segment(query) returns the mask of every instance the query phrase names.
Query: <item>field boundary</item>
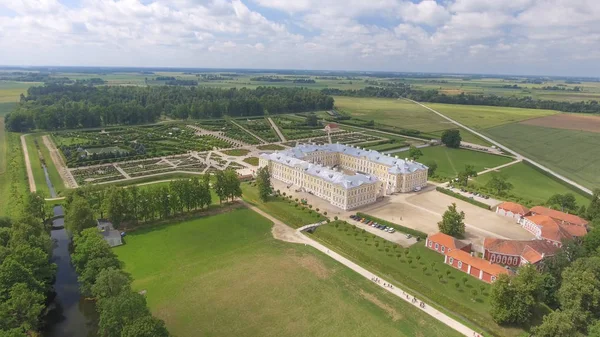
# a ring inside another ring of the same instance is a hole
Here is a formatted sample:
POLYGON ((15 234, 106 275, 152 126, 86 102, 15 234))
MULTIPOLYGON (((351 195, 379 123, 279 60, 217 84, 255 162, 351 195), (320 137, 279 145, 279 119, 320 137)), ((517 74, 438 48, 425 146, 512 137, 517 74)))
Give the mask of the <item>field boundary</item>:
POLYGON ((516 156, 518 159, 522 159, 530 162, 531 164, 536 166, 540 169, 544 170, 548 173, 570 185, 590 195, 593 194, 592 190, 581 185, 570 179, 565 177, 534 161, 524 156, 502 144, 485 135, 470 128, 456 121, 433 109, 428 107, 422 103, 406 98, 403 99, 413 102, 426 108, 444 118, 450 121, 485 140, 516 156))
POLYGON ((551 173, 542 169, 531 162, 529 160, 525 159, 523 163, 528 166, 539 172, 545 176, 552 179, 562 185, 566 187, 574 189, 579 192, 585 194, 589 194, 589 193, 581 189, 576 186, 571 185, 564 181, 560 179, 558 179, 551 173))

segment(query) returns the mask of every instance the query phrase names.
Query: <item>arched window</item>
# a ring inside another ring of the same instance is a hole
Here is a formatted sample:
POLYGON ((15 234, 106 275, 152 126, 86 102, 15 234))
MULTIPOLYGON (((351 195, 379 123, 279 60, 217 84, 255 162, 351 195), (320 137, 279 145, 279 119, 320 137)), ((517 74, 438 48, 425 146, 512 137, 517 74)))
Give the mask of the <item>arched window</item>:
POLYGON ((442 253, 445 252, 445 246, 443 246, 442 245, 441 250, 442 253))
POLYGON ((462 263, 463 265, 462 261, 458 261, 458 268, 462 268, 462 263))
POLYGON ((439 244, 437 243, 435 243, 435 249, 438 250, 439 248, 439 244))
POLYGON ((449 264, 453 264, 454 259, 453 258, 449 258, 449 264))

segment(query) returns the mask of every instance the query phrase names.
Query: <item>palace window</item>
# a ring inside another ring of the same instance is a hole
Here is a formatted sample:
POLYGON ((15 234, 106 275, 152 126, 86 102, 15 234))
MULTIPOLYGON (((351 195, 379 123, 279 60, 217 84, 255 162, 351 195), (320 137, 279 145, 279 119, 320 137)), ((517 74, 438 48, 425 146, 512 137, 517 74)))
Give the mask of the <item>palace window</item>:
POLYGON ((454 260, 453 258, 449 258, 449 264, 452 264, 454 260))
POLYGON ((462 268, 462 261, 458 261, 458 268, 462 268))

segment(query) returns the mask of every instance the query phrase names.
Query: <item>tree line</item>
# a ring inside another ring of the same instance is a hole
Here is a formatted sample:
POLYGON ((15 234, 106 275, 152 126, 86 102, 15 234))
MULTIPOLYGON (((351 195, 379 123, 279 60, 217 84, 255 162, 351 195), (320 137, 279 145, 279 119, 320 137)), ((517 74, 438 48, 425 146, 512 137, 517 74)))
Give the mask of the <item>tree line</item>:
POLYGON ((84 296, 94 298, 97 302, 97 310, 99 314, 98 331, 99 336, 106 337, 116 336, 127 337, 165 337, 170 336, 163 321, 152 316, 147 306, 145 296, 131 290, 131 276, 122 270, 122 264, 113 252, 108 244, 101 236, 96 228, 88 228, 74 235, 74 249, 71 256, 73 264, 77 273, 81 291, 84 296))
POLYGON ((363 97, 408 98, 416 101, 436 103, 458 104, 465 105, 481 105, 554 110, 566 112, 593 113, 600 113, 600 105, 597 100, 574 102, 535 99, 529 96, 525 97, 486 95, 478 95, 462 93, 458 95, 447 95, 436 90, 419 90, 413 89, 410 85, 401 83, 396 83, 396 85, 385 86, 368 86, 367 88, 346 90, 327 88, 320 91, 327 95, 332 95, 358 97, 363 97))
POLYGON ((209 174, 187 179, 172 180, 168 185, 154 186, 150 185, 144 188, 133 186, 126 188, 111 186, 89 185, 76 190, 66 197, 65 226, 71 233, 79 233, 85 229, 95 227, 97 217, 105 218, 111 221, 117 229, 127 224, 138 224, 160 220, 190 212, 204 209, 213 203, 212 192, 219 198, 219 202, 231 200, 241 196, 240 180, 235 171, 231 170, 216 171, 213 180, 209 174))
POLYGON ((5 119, 6 127, 9 131, 23 132, 32 129, 57 130, 57 129, 88 128, 112 125, 130 125, 156 122, 163 115, 178 119, 218 118, 227 115, 232 117, 325 110, 333 108, 333 98, 319 91, 302 88, 289 88, 259 87, 255 89, 230 89, 199 87, 171 86, 130 87, 122 86, 105 86, 97 87, 78 84, 71 85, 55 84, 48 84, 43 86, 32 87, 28 89, 27 95, 23 95, 14 112, 8 114, 5 119))
POLYGON ((56 271, 56 265, 50 261, 53 244, 46 224, 49 217, 49 213, 42 194, 34 193, 28 195, 21 215, 15 219, 7 218, 0 218, 0 336, 23 337, 35 335, 41 326, 40 322, 41 318, 45 313, 47 300, 52 291, 52 286, 56 271))

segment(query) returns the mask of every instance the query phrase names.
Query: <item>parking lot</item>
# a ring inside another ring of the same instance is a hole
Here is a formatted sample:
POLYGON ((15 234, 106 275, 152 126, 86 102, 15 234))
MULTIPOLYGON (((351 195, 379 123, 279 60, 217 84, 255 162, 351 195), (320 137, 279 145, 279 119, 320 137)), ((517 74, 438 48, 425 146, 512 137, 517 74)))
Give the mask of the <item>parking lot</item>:
POLYGON ((417 242, 416 238, 412 237, 408 238, 406 234, 398 231, 392 232, 385 232, 387 231, 372 226, 362 222, 355 219, 349 219, 348 222, 352 224, 357 226, 358 228, 366 230, 368 232, 383 238, 389 241, 399 244, 404 247, 408 247, 413 244, 417 242))

